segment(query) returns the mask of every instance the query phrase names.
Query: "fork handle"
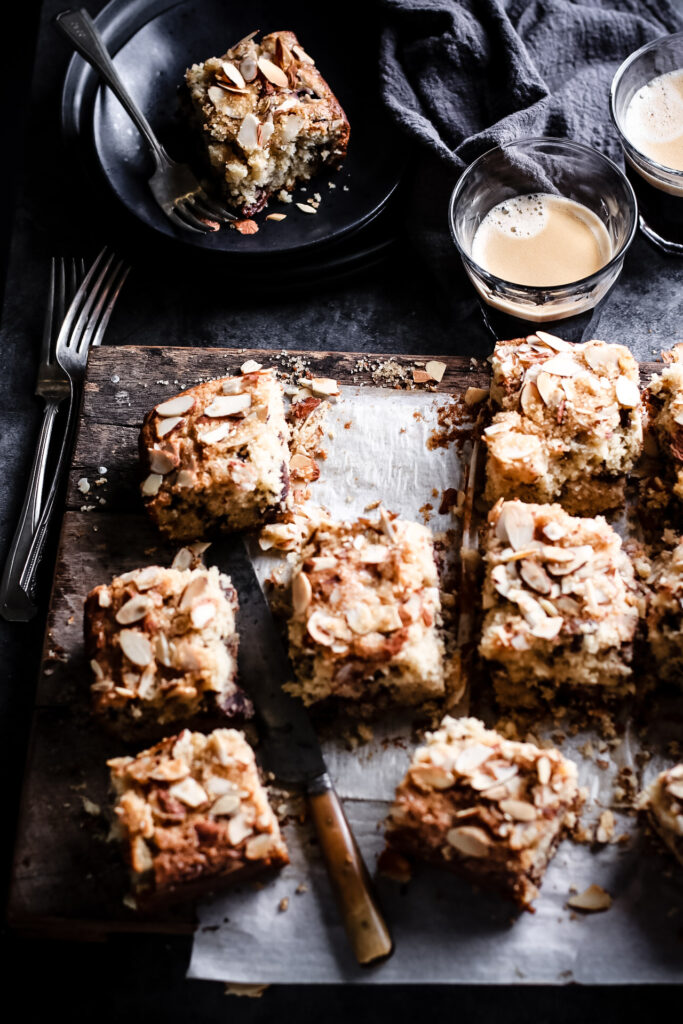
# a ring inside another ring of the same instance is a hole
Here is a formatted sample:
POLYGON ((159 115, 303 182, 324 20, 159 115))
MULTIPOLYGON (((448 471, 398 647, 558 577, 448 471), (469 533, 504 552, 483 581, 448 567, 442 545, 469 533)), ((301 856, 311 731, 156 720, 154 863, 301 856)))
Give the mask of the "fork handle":
POLYGON ((149 123, 137 104, 133 99, 120 78, 102 38, 92 19, 85 9, 67 10, 57 15, 55 20, 59 27, 70 40, 80 55, 94 67, 115 95, 148 143, 153 153, 158 166, 168 164, 169 159, 164 149, 156 137, 149 123))
POLYGON ((39 519, 43 488, 51 438, 58 409, 62 399, 46 399, 40 432, 32 465, 26 494, 15 533, 8 553, 0 583, 0 613, 7 621, 29 621, 37 610, 26 591, 19 584, 39 519))
POLYGON ((59 487, 67 465, 77 422, 80 403, 80 391, 77 391, 72 380, 69 401, 68 417, 52 482, 43 506, 38 524, 35 531, 19 577, 19 586, 32 601, 34 596, 37 570, 45 545, 59 487))

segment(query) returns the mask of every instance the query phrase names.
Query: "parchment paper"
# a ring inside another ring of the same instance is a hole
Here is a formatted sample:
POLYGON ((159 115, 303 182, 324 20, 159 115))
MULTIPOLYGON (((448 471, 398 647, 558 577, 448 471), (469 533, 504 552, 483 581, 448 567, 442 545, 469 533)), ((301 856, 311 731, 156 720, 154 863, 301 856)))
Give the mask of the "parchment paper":
MULTIPOLYGON (((379 895, 395 941, 395 953, 386 963, 371 969, 359 968, 351 955, 312 832, 307 825, 290 824, 284 828, 292 862, 274 881, 227 892, 201 907, 188 977, 247 983, 649 983, 683 981, 683 873, 644 836, 631 815, 617 813, 616 835, 629 833, 629 843, 593 848, 565 840, 547 871, 534 914, 520 913, 496 896, 474 891, 468 883, 432 868, 421 867, 407 887, 378 877, 379 895), (614 898, 610 911, 584 916, 565 908, 568 897, 594 883, 601 885, 614 898)), ((340 518, 355 518, 377 497, 399 514, 422 522, 420 510, 427 502, 435 507, 428 525, 436 532, 452 527, 453 518, 436 514, 440 500, 431 492, 461 485, 462 468, 456 448, 428 450, 427 442, 436 425, 436 407, 444 398, 427 393, 346 387, 330 412, 328 424, 331 434, 320 480, 312 487, 312 499, 340 518)), ((326 761, 371 874, 383 845, 382 823, 395 787, 405 771, 413 747, 408 721, 399 716, 374 726, 374 739, 350 752, 342 739, 324 741, 326 761), (400 736, 401 744, 382 742, 400 736)), ((584 732, 559 744, 578 764, 581 782, 590 792, 583 819, 590 824, 613 802, 612 787, 619 766, 635 766, 640 743, 630 728, 614 752, 597 752, 598 735, 584 732), (590 738, 603 767, 578 750, 590 738)), ((656 756, 645 766, 646 781, 668 763, 656 756)), ((270 555, 257 558, 258 573, 266 576, 274 566, 270 555)), ((675 714, 666 717, 672 738, 681 738, 675 714)))

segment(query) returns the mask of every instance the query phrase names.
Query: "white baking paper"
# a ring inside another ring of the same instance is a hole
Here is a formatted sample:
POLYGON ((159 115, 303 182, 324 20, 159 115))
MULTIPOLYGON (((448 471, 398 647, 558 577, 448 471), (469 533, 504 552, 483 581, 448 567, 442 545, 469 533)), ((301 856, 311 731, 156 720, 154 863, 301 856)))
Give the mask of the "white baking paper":
MULTIPOLYGON (((378 877, 377 888, 396 946, 390 960, 372 969, 356 966, 332 897, 325 869, 309 826, 290 824, 284 828, 292 863, 262 888, 251 885, 227 892, 201 907, 188 975, 193 978, 250 983, 629 983, 680 982, 683 978, 683 874, 641 834, 633 816, 617 814, 616 834, 630 834, 630 842, 595 849, 565 840, 548 870, 533 914, 520 912, 494 895, 477 892, 449 873, 422 867, 407 887, 378 877), (584 916, 565 908, 568 897, 596 882, 614 898, 610 911, 584 916)), ((419 521, 425 504, 435 506, 428 526, 437 532, 453 527, 452 517, 437 515, 441 492, 462 483, 462 467, 456 448, 428 450, 427 441, 436 427, 436 409, 444 397, 416 391, 344 387, 328 418, 330 438, 320 480, 313 487, 312 499, 340 518, 354 518, 379 497, 387 508, 419 521)), ((371 874, 383 845, 382 823, 395 787, 405 771, 412 749, 409 716, 396 715, 374 725, 374 740, 350 752, 342 739, 324 741, 326 761, 371 874)), ((583 820, 593 823, 611 803, 615 772, 625 764, 634 767, 639 744, 630 728, 614 752, 598 752, 598 734, 583 733, 558 745, 576 761, 589 796, 583 820), (595 746, 595 758, 585 758, 579 750, 590 739, 595 746)), ((681 738, 679 707, 668 716, 669 738, 681 738)), ((644 769, 647 780, 668 762, 654 757, 644 769)), ((272 555, 256 559, 261 577, 273 570, 272 555)))

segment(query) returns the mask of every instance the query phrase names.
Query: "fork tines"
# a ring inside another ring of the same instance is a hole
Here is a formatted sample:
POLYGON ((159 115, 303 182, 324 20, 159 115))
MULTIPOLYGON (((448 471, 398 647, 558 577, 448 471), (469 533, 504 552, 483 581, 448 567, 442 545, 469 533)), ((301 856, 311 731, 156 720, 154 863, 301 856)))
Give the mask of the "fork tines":
POLYGON ((183 228, 205 234, 219 230, 220 222, 234 221, 239 219, 235 213, 227 209, 224 205, 208 197, 202 190, 178 198, 173 205, 172 215, 179 221, 183 228))
POLYGON ((117 298, 130 269, 114 252, 104 247, 97 256, 77 291, 63 321, 60 335, 67 348, 80 352, 90 346, 100 344, 117 298))

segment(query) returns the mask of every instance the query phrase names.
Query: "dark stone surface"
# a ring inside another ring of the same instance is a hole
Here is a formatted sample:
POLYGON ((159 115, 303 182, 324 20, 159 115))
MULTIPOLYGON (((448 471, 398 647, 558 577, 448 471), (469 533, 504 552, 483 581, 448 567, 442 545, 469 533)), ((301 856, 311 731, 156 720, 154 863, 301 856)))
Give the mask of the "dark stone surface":
MULTIPOLYGON (((192 252, 165 248, 146 236, 100 192, 83 185, 79 162, 62 151, 58 127, 59 90, 69 51, 50 23, 65 0, 45 0, 40 15, 37 67, 29 109, 25 114, 21 100, 28 83, 38 2, 32 0, 18 11, 19 34, 4 39, 5 79, 16 91, 2 104, 6 138, 26 138, 26 157, 5 167, 4 197, 17 181, 15 225, 8 260, 2 328, 0 427, 0 559, 4 554, 16 520, 37 428, 39 408, 32 395, 48 260, 54 254, 92 254, 105 241, 115 242, 135 266, 109 328, 106 343, 286 347, 337 350, 484 353, 490 346, 455 262, 452 289, 469 315, 456 323, 450 313, 452 295, 443 297, 417 264, 409 238, 402 238, 390 263, 350 281, 316 287, 307 282, 294 292, 270 296, 267 282, 246 292, 223 263, 208 264, 192 252)), ((427 1006, 434 1015, 459 1014, 486 1020, 505 1014, 510 1021, 600 1019, 606 1023, 624 1018, 626 1007, 663 1009, 667 991, 519 989, 512 997, 503 989, 345 990, 324 988, 271 990, 261 1001, 224 1001, 220 986, 184 981, 188 940, 160 938, 116 939, 103 946, 81 947, 4 935, 7 995, 22 999, 23 1016, 30 1020, 48 1006, 69 1008, 72 1020, 114 1021, 134 1005, 133 1019, 211 1020, 228 1013, 240 1021, 266 1021, 276 1014, 318 1016, 330 1022, 358 1017, 409 1019, 427 1006)), ((628 255, 624 274, 603 316, 599 336, 629 344, 640 359, 648 359, 683 336, 680 324, 681 263, 664 259, 639 238, 628 255)), ((0 689, 2 777, 10 782, 5 789, 5 822, 15 819, 45 609, 28 627, 0 623, 3 680, 0 689)), ((3 882, 7 877, 12 841, 3 848, 3 882)), ((0 228, 10 226, 6 203, 0 228)), ((357 4, 346 5, 345 17, 351 18, 357 4)), ((103 4, 89 3, 92 14, 103 4)))

